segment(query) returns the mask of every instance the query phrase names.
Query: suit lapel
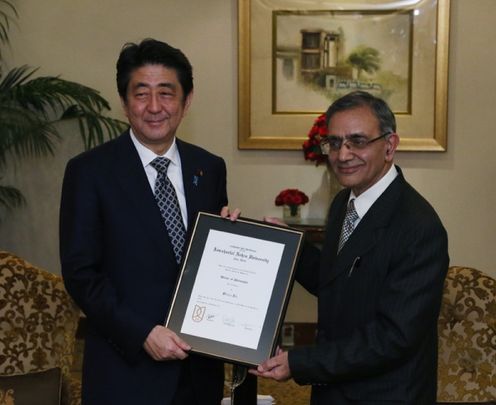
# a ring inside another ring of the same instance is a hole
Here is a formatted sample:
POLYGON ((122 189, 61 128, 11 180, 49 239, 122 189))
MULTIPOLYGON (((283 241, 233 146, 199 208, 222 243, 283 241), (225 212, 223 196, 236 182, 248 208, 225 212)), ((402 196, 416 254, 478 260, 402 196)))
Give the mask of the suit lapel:
POLYGON ((194 216, 199 209, 199 202, 201 202, 201 196, 198 195, 199 191, 199 183, 203 174, 201 166, 201 162, 196 161, 192 155, 192 152, 188 144, 176 138, 176 142, 181 160, 183 182, 185 194, 188 216, 188 230, 191 229, 191 225, 195 220, 194 216))
MULTIPOLYGON (((337 226, 333 227, 329 236, 331 244, 326 246, 332 246, 331 258, 323 261, 322 276, 322 283, 326 284, 332 281, 345 271, 349 271, 355 259, 362 256, 369 250, 374 248, 381 235, 382 231, 389 223, 394 212, 394 208, 406 181, 405 180, 400 170, 399 175, 384 192, 374 203, 366 214, 361 220, 341 250, 336 257, 336 251, 342 224, 346 209, 346 204, 349 199, 344 197, 337 208, 336 221, 337 226), (327 263, 331 263, 330 267, 327 263)), ((345 195, 348 197, 349 193, 345 195)))
POLYGON ((122 189, 124 193, 130 200, 134 208, 136 215, 140 217, 140 221, 143 225, 144 232, 149 234, 158 247, 158 252, 166 252, 174 257, 173 249, 171 244, 158 207, 148 181, 139 156, 130 138, 129 132, 126 132, 116 140, 116 152, 114 156, 115 160, 111 167, 115 169, 115 179, 122 189))

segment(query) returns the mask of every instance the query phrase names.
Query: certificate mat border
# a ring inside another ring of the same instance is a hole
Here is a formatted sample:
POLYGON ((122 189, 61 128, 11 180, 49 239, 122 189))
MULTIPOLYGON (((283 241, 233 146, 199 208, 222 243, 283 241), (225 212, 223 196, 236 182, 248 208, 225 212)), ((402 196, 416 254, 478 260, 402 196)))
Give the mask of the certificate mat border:
POLYGON ((234 222, 216 215, 203 212, 199 212, 190 238, 165 325, 188 343, 192 347, 191 352, 217 358, 228 362, 251 366, 256 366, 268 358, 274 353, 280 329, 287 306, 293 282, 296 263, 302 247, 304 231, 278 226, 263 222, 240 218, 234 222), (270 299, 257 350, 213 340, 180 332, 189 302, 207 238, 210 230, 216 230, 285 244, 285 246, 270 299))

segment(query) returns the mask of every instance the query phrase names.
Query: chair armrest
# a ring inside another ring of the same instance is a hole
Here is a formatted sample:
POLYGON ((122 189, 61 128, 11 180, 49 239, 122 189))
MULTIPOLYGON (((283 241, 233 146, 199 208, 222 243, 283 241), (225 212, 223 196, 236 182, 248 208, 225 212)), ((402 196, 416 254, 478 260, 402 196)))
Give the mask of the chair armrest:
POLYGON ((69 378, 64 379, 64 383, 62 387, 62 405, 81 405, 81 380, 73 376, 67 377, 69 378))

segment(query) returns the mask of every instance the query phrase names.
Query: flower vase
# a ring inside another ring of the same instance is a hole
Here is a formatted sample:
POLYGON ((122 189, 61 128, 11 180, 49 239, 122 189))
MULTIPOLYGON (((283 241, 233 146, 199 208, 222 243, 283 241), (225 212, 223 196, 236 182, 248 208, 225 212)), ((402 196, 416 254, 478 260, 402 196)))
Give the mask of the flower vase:
POLYGON ((295 220, 299 220, 301 217, 301 205, 284 205, 283 210, 283 217, 284 219, 295 220))

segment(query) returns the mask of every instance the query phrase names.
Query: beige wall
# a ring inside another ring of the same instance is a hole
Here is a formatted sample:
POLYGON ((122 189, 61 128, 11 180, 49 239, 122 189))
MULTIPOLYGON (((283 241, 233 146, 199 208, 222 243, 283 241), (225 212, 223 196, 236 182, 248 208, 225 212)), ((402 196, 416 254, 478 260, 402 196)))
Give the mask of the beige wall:
MULTIPOLYGON (((191 110, 179 133, 184 139, 199 144, 224 157, 228 166, 228 187, 231 205, 242 207, 245 216, 259 218, 264 214, 279 215, 281 210, 272 204, 276 193, 285 187, 299 187, 314 199, 303 211, 304 216, 323 216, 327 200, 328 189, 325 169, 305 162, 301 152, 238 151, 237 146, 237 9, 235 0, 143 0, 139 2, 124 0, 77 0, 15 0, 21 17, 18 27, 12 28, 12 50, 3 49, 10 66, 25 64, 40 66, 42 75, 58 74, 99 89, 112 104, 114 115, 123 119, 114 82, 114 64, 120 48, 125 41, 135 41, 147 36, 161 38, 182 49, 191 59, 195 73, 195 99, 191 110)), ((496 215, 493 208, 496 204, 496 167, 492 159, 496 146, 492 116, 496 95, 496 78, 493 71, 496 61, 496 0, 452 0, 451 24, 448 149, 446 153, 402 153, 396 156, 408 179, 436 208, 449 233, 451 264, 474 266, 496 277, 496 259, 492 250, 495 245, 496 215)), ((5 179, 23 190, 29 201, 29 205, 10 214, 0 224, 0 247, 14 252, 54 272, 59 272, 57 235, 59 195, 64 166, 68 159, 82 149, 71 124, 62 128, 67 136, 54 159, 38 159, 27 162, 8 172, 5 179)), ((315 320, 315 302, 297 287, 287 317, 294 321, 315 320)))

